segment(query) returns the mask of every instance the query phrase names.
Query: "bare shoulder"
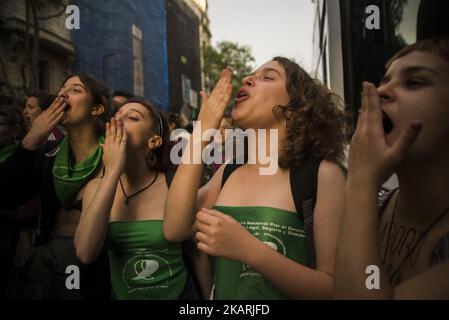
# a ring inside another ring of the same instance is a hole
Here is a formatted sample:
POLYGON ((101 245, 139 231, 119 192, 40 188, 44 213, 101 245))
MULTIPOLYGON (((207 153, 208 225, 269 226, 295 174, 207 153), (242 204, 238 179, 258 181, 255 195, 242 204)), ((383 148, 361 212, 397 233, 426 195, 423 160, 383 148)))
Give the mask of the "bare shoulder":
POLYGON ((319 181, 323 180, 326 181, 331 181, 334 179, 344 180, 345 179, 345 175, 344 171, 341 166, 334 162, 326 160, 323 160, 320 165, 319 169, 318 176, 319 181))
POLYGON ((198 195, 197 204, 198 208, 204 207, 208 208, 214 205, 220 193, 224 169, 226 165, 222 165, 215 173, 212 177, 210 181, 206 184, 199 190, 198 195))

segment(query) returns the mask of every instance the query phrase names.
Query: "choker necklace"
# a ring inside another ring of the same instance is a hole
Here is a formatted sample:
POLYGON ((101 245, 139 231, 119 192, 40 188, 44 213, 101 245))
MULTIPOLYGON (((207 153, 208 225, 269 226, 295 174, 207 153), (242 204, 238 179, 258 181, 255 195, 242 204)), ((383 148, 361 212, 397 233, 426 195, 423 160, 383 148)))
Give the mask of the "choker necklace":
POLYGON ((121 179, 122 178, 119 178, 120 186, 123 194, 125 198, 124 204, 127 206, 128 206, 131 198, 135 196, 136 196, 150 187, 154 184, 158 176, 158 172, 156 172, 156 174, 154 178, 151 182, 150 184, 138 191, 131 195, 130 196, 126 195, 121 179))

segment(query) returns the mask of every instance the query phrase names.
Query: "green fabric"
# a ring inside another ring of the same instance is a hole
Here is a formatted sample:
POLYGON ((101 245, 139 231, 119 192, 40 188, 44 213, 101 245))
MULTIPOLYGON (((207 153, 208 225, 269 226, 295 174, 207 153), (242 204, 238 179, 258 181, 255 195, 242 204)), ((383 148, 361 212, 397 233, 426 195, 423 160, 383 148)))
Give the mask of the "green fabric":
POLYGON ((144 221, 113 222, 109 224, 106 240, 106 247, 108 251, 111 273, 111 281, 114 292, 118 299, 178 299, 184 288, 187 277, 187 272, 182 253, 182 244, 168 242, 165 238, 163 232, 163 222, 159 220, 146 220, 144 221))
POLYGON ((53 167, 53 177, 55 189, 58 198, 63 207, 68 207, 73 201, 76 195, 84 184, 89 181, 89 179, 95 171, 102 160, 102 150, 100 144, 104 144, 104 137, 100 135, 98 147, 82 160, 73 167, 71 166, 72 153, 68 137, 65 137, 60 144, 60 148, 55 159, 53 167))
POLYGON ((0 164, 1 164, 10 158, 17 148, 18 147, 18 143, 14 143, 0 149, 0 164))
MULTIPOLYGON (((229 207, 215 206, 214 209, 229 215, 238 221, 255 236, 262 241, 285 256, 299 263, 306 265, 307 261, 307 247, 303 222, 296 213, 280 209, 267 207, 229 207)), ((221 300, 237 299, 254 300, 266 300, 289 299, 267 279, 251 267, 241 262, 220 258, 216 258, 215 262, 214 273, 216 294, 215 298, 221 300)))

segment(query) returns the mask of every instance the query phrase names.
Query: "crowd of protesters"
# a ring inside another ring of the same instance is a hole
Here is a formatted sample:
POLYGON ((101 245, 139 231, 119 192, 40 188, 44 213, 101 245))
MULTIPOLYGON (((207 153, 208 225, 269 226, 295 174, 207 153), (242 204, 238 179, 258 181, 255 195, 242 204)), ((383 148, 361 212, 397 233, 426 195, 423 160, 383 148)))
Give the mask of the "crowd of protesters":
POLYGON ((3 299, 233 299, 427 298, 449 299, 449 169, 449 149, 446 141, 449 134, 449 40, 445 38, 421 40, 400 50, 387 64, 385 75, 378 86, 364 81, 362 91, 362 104, 352 141, 348 141, 343 100, 290 59, 275 57, 241 80, 241 88, 235 97, 231 96, 233 71, 225 68, 210 94, 201 91, 202 103, 198 123, 187 136, 181 164, 173 164, 170 151, 179 140, 175 130, 186 126, 178 114, 161 112, 150 102, 124 91, 111 92, 98 80, 89 74, 78 73, 67 76, 56 93, 38 92, 29 95, 22 106, 0 106, 0 294, 3 299), (269 142, 258 135, 245 142, 246 157, 244 163, 236 163, 236 154, 226 155, 227 131, 232 129, 264 131, 269 142), (259 170, 266 165, 260 158, 248 159, 249 150, 269 149, 267 157, 277 157, 275 174, 262 175, 259 170), (67 266, 79 268, 81 278, 79 291, 67 288, 67 266), (376 290, 367 289, 367 269, 374 265, 379 272, 380 287, 376 290), (399 188, 379 197, 380 186, 394 173, 398 176, 399 188), (213 164, 193 161, 195 151, 221 153, 213 164), (202 136, 211 130, 217 133, 210 141, 195 141, 194 135, 202 136))

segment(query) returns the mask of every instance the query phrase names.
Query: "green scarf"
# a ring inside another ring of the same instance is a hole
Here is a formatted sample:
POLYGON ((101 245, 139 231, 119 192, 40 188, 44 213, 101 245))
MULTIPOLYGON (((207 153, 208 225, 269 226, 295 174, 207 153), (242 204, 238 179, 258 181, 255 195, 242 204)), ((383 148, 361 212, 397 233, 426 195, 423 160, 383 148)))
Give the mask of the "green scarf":
POLYGON ((0 164, 1 164, 10 158, 17 148, 18 147, 18 143, 14 143, 0 149, 0 164))
MULTIPOLYGON (((86 157, 81 161, 72 167, 71 163, 72 153, 69 142, 68 137, 65 137, 62 141, 53 166, 53 176, 54 184, 57 196, 64 208, 70 205, 81 188, 89 179, 96 170, 102 159, 102 150, 100 145, 86 157)), ((104 137, 100 135, 99 144, 104 144, 104 137)))

